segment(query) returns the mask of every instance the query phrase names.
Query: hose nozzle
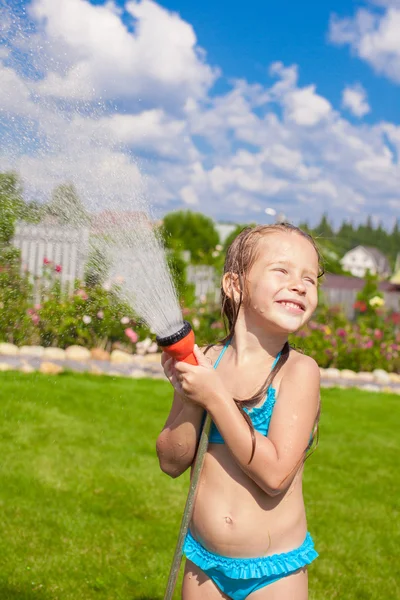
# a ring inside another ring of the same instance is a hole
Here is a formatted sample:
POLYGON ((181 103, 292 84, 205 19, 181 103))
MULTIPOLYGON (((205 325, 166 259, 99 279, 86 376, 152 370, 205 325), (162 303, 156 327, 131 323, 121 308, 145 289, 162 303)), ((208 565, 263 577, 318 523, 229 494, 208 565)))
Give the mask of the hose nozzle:
POLYGON ((165 337, 156 337, 157 344, 166 352, 178 361, 182 361, 193 365, 197 365, 197 361, 193 353, 195 338, 191 325, 187 321, 183 321, 183 327, 173 334, 165 337))

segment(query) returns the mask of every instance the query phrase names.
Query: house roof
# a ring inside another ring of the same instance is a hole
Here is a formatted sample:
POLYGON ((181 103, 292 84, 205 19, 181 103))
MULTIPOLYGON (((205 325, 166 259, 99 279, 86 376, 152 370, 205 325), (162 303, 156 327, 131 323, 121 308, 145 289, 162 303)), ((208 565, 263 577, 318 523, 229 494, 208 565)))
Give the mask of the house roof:
POLYGON ((383 267, 386 271, 390 271, 390 264, 387 258, 378 248, 362 245, 358 245, 347 252, 344 256, 351 253, 355 250, 361 248, 365 250, 373 259, 377 266, 383 267))
POLYGON ((147 214, 143 211, 122 211, 103 210, 103 211, 92 215, 91 222, 92 231, 98 233, 117 228, 123 229, 130 228, 135 228, 139 226, 144 226, 151 227, 151 222, 147 214))
MULTIPOLYGON (((365 287, 366 280, 362 278, 326 273, 323 278, 321 285, 322 288, 331 289, 343 289, 360 291, 365 287)), ((383 292, 393 292, 400 291, 400 280, 398 284, 394 282, 388 281, 378 282, 378 289, 383 292)))

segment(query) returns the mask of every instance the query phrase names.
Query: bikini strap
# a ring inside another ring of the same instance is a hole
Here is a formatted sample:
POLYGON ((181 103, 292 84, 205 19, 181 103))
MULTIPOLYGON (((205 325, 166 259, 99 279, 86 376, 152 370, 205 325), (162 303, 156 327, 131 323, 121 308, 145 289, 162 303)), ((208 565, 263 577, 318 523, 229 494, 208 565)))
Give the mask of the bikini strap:
POLYGON ((281 350, 276 357, 272 365, 271 370, 272 371, 276 365, 278 361, 281 356, 281 350))
POLYGON ((214 364, 214 368, 215 370, 218 366, 222 358, 228 347, 230 343, 230 340, 228 340, 225 344, 218 357, 217 358, 216 362, 214 364))
MULTIPOLYGON (((221 360, 227 349, 230 344, 230 340, 228 340, 225 344, 218 357, 217 358, 216 362, 214 364, 214 368, 215 370, 218 366, 221 360)), ((272 365, 271 370, 272 371, 276 365, 281 355, 281 350, 276 357, 272 365)))

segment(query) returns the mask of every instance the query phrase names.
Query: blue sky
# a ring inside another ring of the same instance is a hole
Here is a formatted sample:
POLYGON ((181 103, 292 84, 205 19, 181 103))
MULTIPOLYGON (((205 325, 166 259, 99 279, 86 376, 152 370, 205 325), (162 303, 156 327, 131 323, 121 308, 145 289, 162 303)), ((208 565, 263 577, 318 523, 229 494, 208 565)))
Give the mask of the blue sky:
POLYGON ((19 36, 3 25, 3 43, 0 47, 0 64, 7 83, 0 93, 0 126, 7 142, 0 151, 0 168, 17 168, 23 177, 27 196, 46 200, 59 180, 73 180, 90 208, 96 210, 110 205, 130 208, 150 201, 158 215, 179 208, 203 211, 218 220, 269 222, 264 208, 273 207, 295 222, 306 219, 314 224, 325 211, 336 225, 346 218, 359 223, 369 214, 390 228, 400 212, 400 35, 400 0, 343 1, 310 3, 253 1, 247 6, 226 2, 175 0, 162 1, 44 0, 0 0, 11 23, 17 7, 25 6, 33 28, 19 36))

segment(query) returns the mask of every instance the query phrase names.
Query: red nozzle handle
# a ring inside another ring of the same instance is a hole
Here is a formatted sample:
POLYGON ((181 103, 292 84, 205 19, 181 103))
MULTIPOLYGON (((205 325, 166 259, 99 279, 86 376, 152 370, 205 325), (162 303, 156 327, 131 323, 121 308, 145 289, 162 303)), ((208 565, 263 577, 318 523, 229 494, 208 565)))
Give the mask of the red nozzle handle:
POLYGON ((177 342, 169 346, 162 347, 162 349, 178 361, 182 361, 194 365, 198 365, 197 361, 193 352, 195 340, 194 332, 191 330, 186 336, 177 342))

